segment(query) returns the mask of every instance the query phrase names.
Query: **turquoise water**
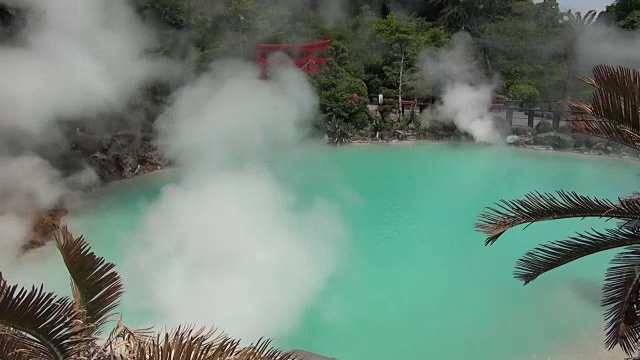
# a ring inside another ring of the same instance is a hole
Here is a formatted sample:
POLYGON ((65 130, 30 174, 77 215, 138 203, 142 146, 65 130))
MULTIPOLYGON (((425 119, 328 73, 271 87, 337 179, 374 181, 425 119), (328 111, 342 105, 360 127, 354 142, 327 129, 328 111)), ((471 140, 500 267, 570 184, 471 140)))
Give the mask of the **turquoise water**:
MULTIPOLYGON (((568 221, 531 225, 526 232, 512 231, 490 249, 483 246, 484 237, 473 229, 476 214, 499 199, 519 197, 531 190, 548 191, 567 189, 599 196, 615 197, 637 190, 637 164, 618 160, 515 150, 467 144, 438 143, 389 146, 356 146, 341 148, 311 147, 274 162, 271 167, 281 183, 298 198, 300 205, 318 196, 335 204, 349 232, 348 247, 336 272, 328 281, 322 292, 310 305, 296 330, 274 340, 281 348, 301 348, 345 360, 370 360, 399 358, 446 359, 471 357, 481 360, 517 359, 535 354, 550 354, 564 349, 581 340, 583 333, 601 327, 601 310, 597 305, 599 289, 610 253, 582 261, 548 275, 525 288, 510 276, 517 257, 541 241, 562 239, 576 231, 604 225, 598 220, 568 221)), ((166 184, 179 180, 176 174, 142 178, 112 187, 94 200, 91 208, 71 220, 73 228, 84 233, 99 253, 116 262, 123 261, 146 210, 157 200, 166 184)), ((138 315, 124 307, 123 312, 131 319, 138 315)))

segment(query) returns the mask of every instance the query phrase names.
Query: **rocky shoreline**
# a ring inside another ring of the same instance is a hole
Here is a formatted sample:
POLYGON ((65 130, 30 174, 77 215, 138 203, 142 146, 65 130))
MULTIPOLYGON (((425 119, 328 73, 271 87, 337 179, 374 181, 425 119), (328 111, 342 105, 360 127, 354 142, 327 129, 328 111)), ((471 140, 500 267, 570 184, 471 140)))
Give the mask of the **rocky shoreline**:
MULTIPOLYGON (((71 151, 75 154, 75 158, 79 159, 92 168, 100 179, 99 188, 113 182, 131 178, 163 169, 170 164, 163 159, 153 141, 153 136, 149 134, 137 134, 133 132, 121 131, 111 135, 101 136, 95 134, 77 131, 71 145, 71 151)), ((67 208, 62 207, 43 211, 35 215, 32 229, 26 240, 22 250, 25 252, 42 247, 52 240, 52 231, 58 228, 68 213, 67 208)))
MULTIPOLYGON (((72 144, 72 150, 80 154, 87 164, 94 169, 101 181, 100 187, 112 182, 131 178, 166 168, 170 164, 163 159, 153 141, 153 135, 121 131, 108 136, 100 136, 88 133, 78 132, 72 144)), ((540 121, 535 128, 523 126, 514 126, 505 131, 505 140, 508 145, 518 148, 541 151, 549 151, 596 156, 603 156, 634 160, 640 160, 640 152, 617 143, 572 132, 565 126, 555 132, 550 121, 540 121)), ((439 125, 430 127, 380 132, 377 137, 370 137, 366 131, 352 135, 350 143, 363 145, 370 144, 398 144, 422 141, 441 142, 473 142, 473 138, 468 134, 461 132, 453 126, 439 125)), ((51 229, 59 226, 68 211, 62 207, 42 212, 37 216, 31 233, 23 246, 24 251, 36 249, 45 245, 51 238, 51 229)))
MULTIPOLYGON (((506 144, 513 147, 531 150, 561 152, 575 154, 612 157, 633 160, 640 160, 640 152, 615 142, 573 132, 568 127, 559 127, 558 132, 554 130, 550 121, 542 120, 534 128, 525 126, 514 126, 504 131, 506 144)), ((356 144, 396 144, 428 141, 473 142, 473 138, 469 135, 461 132, 457 129, 437 126, 436 130, 427 128, 418 130, 397 130, 393 132, 386 132, 377 138, 367 137, 365 133, 353 135, 349 143, 356 144)))

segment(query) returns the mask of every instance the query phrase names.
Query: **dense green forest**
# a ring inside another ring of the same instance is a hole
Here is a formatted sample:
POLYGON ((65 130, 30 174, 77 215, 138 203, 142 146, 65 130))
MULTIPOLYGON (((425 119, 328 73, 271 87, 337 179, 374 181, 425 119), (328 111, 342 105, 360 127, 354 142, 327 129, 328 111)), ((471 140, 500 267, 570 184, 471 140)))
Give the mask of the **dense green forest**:
POLYGON ((630 31, 640 28, 640 0, 617 0, 601 13, 590 12, 586 14, 562 12, 556 0, 546 0, 536 3, 531 0, 368 0, 346 1, 292 0, 229 0, 216 2, 192 0, 137 0, 137 9, 147 22, 165 34, 161 51, 170 56, 184 56, 184 42, 175 40, 176 30, 197 50, 197 67, 201 72, 213 59, 231 56, 253 61, 255 45, 261 43, 295 43, 329 39, 334 40, 329 52, 330 59, 321 74, 312 77, 321 97, 321 105, 325 120, 345 123, 357 130, 374 121, 364 110, 364 105, 373 95, 382 94, 388 99, 431 98, 435 89, 417 69, 424 49, 437 49, 448 46, 454 33, 465 31, 473 37, 475 61, 489 77, 499 76, 496 97, 517 100, 557 100, 570 96, 581 97, 572 80, 578 75, 577 37, 584 27, 600 22, 630 31), (354 103, 351 96, 355 92, 361 96, 361 103, 354 103))
MULTIPOLYGON (((369 126, 384 128, 366 109, 366 103, 381 93, 388 99, 432 99, 438 91, 418 69, 423 51, 443 48, 450 44, 453 34, 462 31, 472 35, 474 61, 488 77, 497 79, 496 97, 504 99, 556 101, 570 96, 583 97, 573 80, 579 73, 579 56, 576 51, 578 34, 586 27, 600 22, 630 32, 640 28, 640 0, 616 0, 601 13, 590 12, 586 14, 562 12, 556 0, 545 0, 537 3, 532 0, 302 0, 130 0, 143 20, 160 34, 160 44, 156 50, 157 55, 188 61, 196 73, 206 71, 213 60, 231 57, 254 61, 256 43, 295 43, 332 39, 328 63, 320 74, 311 76, 320 96, 322 113, 327 124, 347 124, 353 131, 369 126), (352 101, 354 92, 360 96, 359 102, 352 101)), ((24 23, 21 9, 4 6, 0 6, 0 24, 3 28, 2 37, 12 36, 24 23)), ((160 83, 147 89, 149 96, 160 102, 172 91, 160 83)))

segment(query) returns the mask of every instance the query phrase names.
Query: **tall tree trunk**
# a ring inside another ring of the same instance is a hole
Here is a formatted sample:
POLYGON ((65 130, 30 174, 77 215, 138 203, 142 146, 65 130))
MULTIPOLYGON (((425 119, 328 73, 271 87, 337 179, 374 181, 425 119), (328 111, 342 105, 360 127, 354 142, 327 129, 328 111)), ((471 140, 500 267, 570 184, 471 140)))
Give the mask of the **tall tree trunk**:
POLYGON ((398 103, 399 105, 398 110, 398 114, 399 118, 401 116, 403 107, 402 102, 402 92, 403 80, 404 62, 405 56, 403 50, 401 53, 401 58, 400 69, 398 85, 398 103))
POLYGON ((565 99, 577 96, 576 91, 576 83, 578 75, 578 60, 576 52, 577 40, 575 36, 573 36, 569 43, 567 61, 567 74, 565 94, 565 99))

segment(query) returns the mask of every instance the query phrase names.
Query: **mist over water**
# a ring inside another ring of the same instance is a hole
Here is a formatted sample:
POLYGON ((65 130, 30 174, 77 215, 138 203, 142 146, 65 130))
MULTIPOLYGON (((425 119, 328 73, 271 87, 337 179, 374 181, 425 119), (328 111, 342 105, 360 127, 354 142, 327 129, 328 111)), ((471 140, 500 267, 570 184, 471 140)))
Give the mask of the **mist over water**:
POLYGON ((315 298, 336 265, 340 243, 344 236, 340 219, 328 204, 319 200, 303 209, 293 210, 297 200, 272 172, 269 163, 290 152, 299 151, 305 122, 315 113, 317 99, 305 76, 292 66, 284 65, 274 79, 267 82, 258 79, 257 72, 252 65, 225 62, 213 65, 213 70, 179 92, 172 108, 158 120, 159 142, 168 157, 176 162, 180 181, 164 189, 157 201, 143 216, 139 238, 124 265, 133 274, 128 285, 136 302, 147 298, 137 305, 153 310, 156 319, 163 319, 162 325, 175 326, 186 322, 212 324, 248 341, 255 341, 264 336, 278 336, 290 332, 298 323, 309 302, 315 298), (247 107, 238 99, 245 99, 252 104, 247 107))
POLYGON ((191 185, 183 181, 179 172, 166 179, 153 176, 118 185, 94 210, 73 217, 73 228, 86 234, 99 252, 120 264, 128 291, 122 309, 128 324, 163 324, 181 320, 214 324, 247 340, 259 329, 275 337, 276 345, 285 349, 301 348, 341 359, 440 358, 471 357, 482 360, 547 359, 602 359, 602 312, 597 303, 609 253, 569 265, 525 287, 511 276, 517 258, 542 241, 563 239, 581 229, 604 227, 600 221, 566 221, 533 225, 524 232, 516 229, 491 248, 484 248, 482 235, 472 231, 476 213, 501 198, 516 198, 530 190, 551 191, 562 188, 609 198, 630 192, 636 187, 635 167, 624 161, 506 149, 475 145, 422 144, 414 145, 352 147, 337 150, 309 145, 298 147, 295 154, 283 155, 261 171, 241 170, 191 185), (334 224, 320 221, 338 215, 349 241, 338 248, 327 247, 334 224), (327 264, 327 248, 340 253, 337 263, 327 264), (141 270, 151 286, 139 288, 142 277, 134 272, 141 270), (332 206, 312 210, 318 198, 332 206), (146 298, 153 299, 148 309, 137 305, 146 298), (611 181, 614 175, 617 188, 601 186, 611 181), (198 229, 199 240, 186 240, 198 229), (129 262, 141 261, 140 268, 130 267, 129 262), (178 218, 190 227, 176 224, 178 218), (296 199, 291 207, 285 199, 296 199), (172 202, 179 210, 169 211, 172 202))

